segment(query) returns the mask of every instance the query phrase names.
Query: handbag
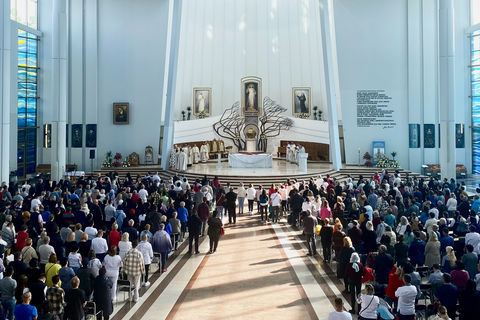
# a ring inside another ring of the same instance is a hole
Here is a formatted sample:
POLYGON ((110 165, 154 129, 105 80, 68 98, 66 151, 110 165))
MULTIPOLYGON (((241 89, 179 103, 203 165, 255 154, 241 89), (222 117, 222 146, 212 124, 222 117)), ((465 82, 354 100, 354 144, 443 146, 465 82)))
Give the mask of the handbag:
POLYGON ((225 229, 222 225, 221 230, 221 236, 224 236, 225 234, 225 229))

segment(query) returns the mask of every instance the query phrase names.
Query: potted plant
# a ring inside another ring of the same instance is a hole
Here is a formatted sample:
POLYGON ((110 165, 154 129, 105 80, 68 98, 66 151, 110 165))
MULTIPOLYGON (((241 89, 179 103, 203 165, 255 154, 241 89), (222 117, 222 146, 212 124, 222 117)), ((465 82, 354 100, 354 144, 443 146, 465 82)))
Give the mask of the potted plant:
POLYGON ((182 120, 185 121, 185 116, 186 112, 183 110, 181 111, 182 115, 182 120))
POLYGON ((318 120, 322 120, 322 116, 323 112, 324 111, 320 110, 318 112, 318 120))
POLYGON ((394 162, 395 160, 395 158, 397 154, 396 152, 392 152, 391 155, 394 162))
POLYGON ((313 109, 314 113, 313 111, 314 119, 315 120, 317 120, 317 114, 318 106, 314 106, 313 109))

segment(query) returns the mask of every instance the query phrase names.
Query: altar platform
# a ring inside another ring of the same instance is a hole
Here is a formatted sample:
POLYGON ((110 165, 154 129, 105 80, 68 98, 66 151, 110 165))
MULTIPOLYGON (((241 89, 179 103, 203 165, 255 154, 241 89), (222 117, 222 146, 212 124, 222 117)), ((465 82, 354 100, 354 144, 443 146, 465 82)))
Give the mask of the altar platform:
POLYGON ((234 168, 271 168, 273 163, 273 158, 272 154, 262 153, 237 153, 233 154, 228 154, 228 163, 229 167, 234 168))

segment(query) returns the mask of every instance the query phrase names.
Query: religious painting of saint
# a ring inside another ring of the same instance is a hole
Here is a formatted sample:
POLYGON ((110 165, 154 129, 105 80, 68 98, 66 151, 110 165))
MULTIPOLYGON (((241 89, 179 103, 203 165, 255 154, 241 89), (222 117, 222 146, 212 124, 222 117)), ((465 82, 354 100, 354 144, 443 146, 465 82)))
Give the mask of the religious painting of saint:
POLYGON ((456 131, 455 129, 456 135, 456 148, 465 148, 465 139, 464 128, 464 124, 456 124, 456 131))
POLYGON ((242 109, 245 114, 259 114, 260 112, 262 97, 261 79, 257 77, 247 77, 242 79, 241 84, 242 109))
POLYGON ((71 142, 72 148, 82 148, 82 141, 83 135, 82 124, 72 124, 72 144, 71 142))
POLYGON ((114 124, 123 125, 129 124, 129 103, 114 103, 113 106, 113 122, 114 124))
POLYGON ((97 146, 97 125, 95 124, 87 124, 86 127, 86 147, 89 148, 96 148, 97 146))
POLYGON ((435 148, 435 125, 433 124, 424 124, 424 148, 435 148))
POLYGON ((304 87, 302 88, 298 87, 296 88, 292 88, 292 99, 293 115, 306 114, 310 115, 311 109, 310 111, 311 99, 311 89, 308 87, 304 87))
POLYGON ((193 91, 193 112, 195 116, 201 115, 204 116, 210 116, 211 114, 211 109, 212 89, 210 88, 194 88, 193 91))
POLYGON ((420 125, 418 124, 409 124, 409 148, 420 148, 420 125))

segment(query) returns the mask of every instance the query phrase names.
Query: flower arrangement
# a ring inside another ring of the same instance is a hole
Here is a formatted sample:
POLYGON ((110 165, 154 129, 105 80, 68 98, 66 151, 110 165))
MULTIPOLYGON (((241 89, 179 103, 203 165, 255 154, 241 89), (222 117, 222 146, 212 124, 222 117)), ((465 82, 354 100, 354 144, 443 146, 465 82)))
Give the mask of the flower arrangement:
POLYGON ((371 161, 372 157, 369 153, 370 152, 367 152, 363 155, 363 159, 366 160, 364 165, 368 167, 373 167, 373 162, 371 161))
POLYGON ((208 114, 203 111, 199 113, 195 116, 199 119, 203 119, 208 117, 208 114))
POLYGON ((310 118, 310 114, 308 113, 300 113, 296 115, 297 118, 306 119, 310 118))
POLYGON ((127 168, 128 166, 129 168, 131 164, 130 163, 128 159, 129 158, 125 158, 122 163, 122 167, 127 168))
POLYGON ((121 162, 117 161, 114 161, 112 164, 113 167, 120 167, 122 165, 121 162))
POLYGON ((122 157, 121 153, 119 153, 117 152, 114 157, 115 160, 121 160, 122 158, 122 157))
POLYGON ((112 151, 107 151, 105 157, 105 158, 102 164, 102 167, 106 168, 110 168, 111 167, 112 159, 112 151))
POLYGON ((376 163, 376 166, 380 168, 398 168, 399 166, 398 162, 396 160, 390 159, 387 156, 383 155, 381 156, 379 156, 376 163))

